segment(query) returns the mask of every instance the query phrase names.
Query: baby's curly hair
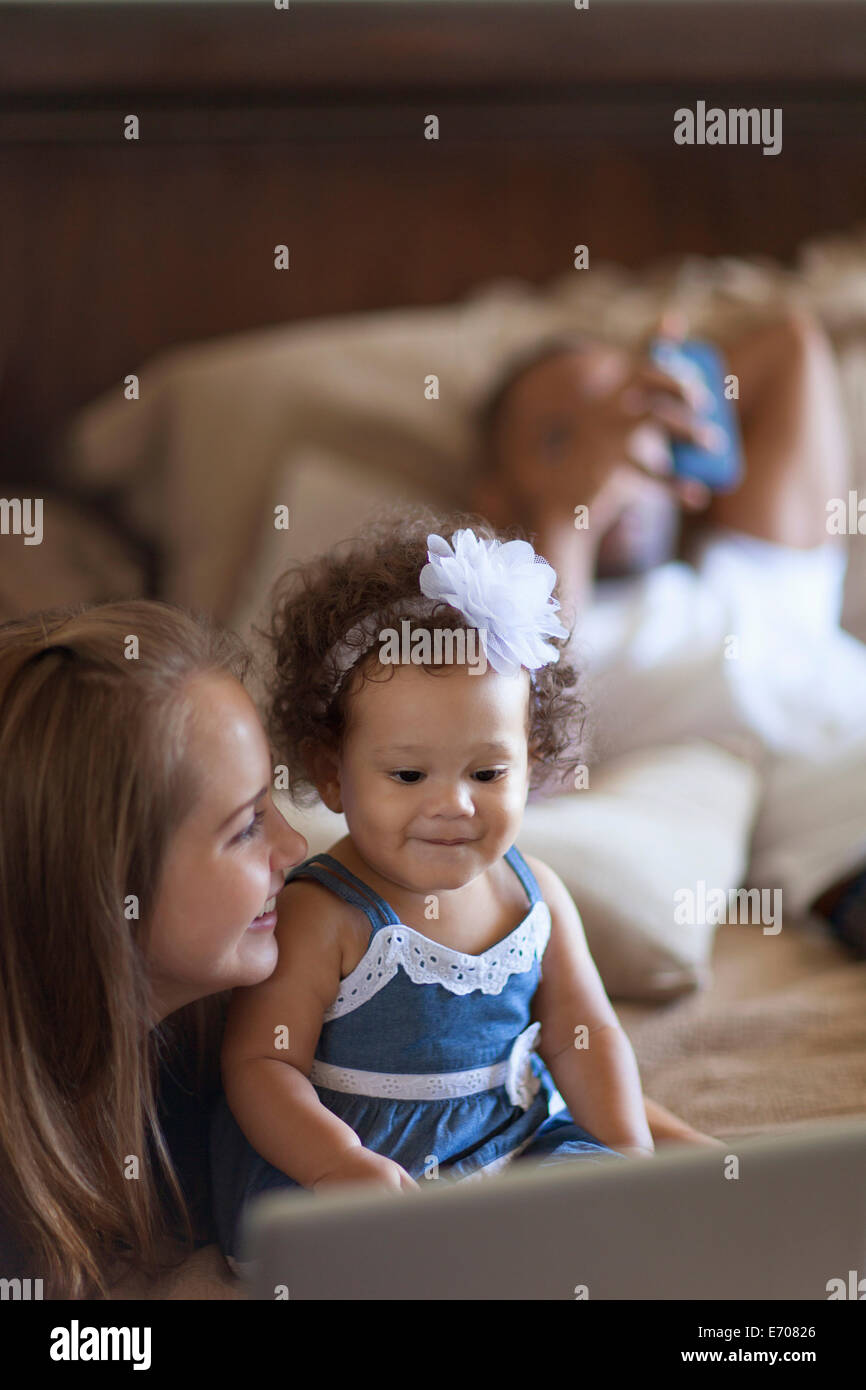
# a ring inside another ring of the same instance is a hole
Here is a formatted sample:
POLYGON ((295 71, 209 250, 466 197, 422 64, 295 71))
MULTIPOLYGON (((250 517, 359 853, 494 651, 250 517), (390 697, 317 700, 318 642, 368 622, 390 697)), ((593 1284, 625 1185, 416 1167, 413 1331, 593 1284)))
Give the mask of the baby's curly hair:
MULTIPOLYGON (((274 660, 268 687, 268 731, 277 756, 288 765, 289 790, 296 805, 308 804, 317 797, 308 759, 314 750, 323 746, 338 752, 348 724, 348 703, 361 680, 390 678, 394 670, 376 659, 380 639, 358 638, 358 661, 343 680, 334 665, 331 651, 372 614, 379 615, 379 629, 394 628, 411 615, 411 602, 420 598, 419 574, 427 559, 427 536, 433 532, 450 540, 456 530, 469 527, 483 540, 524 538, 517 527, 507 532, 497 531, 479 517, 414 508, 412 513, 392 512, 357 539, 343 543, 310 562, 291 566, 274 587, 270 625, 259 634, 271 644, 274 660)), ((585 707, 577 692, 577 669, 563 659, 538 670, 530 687, 528 733, 531 762, 531 786, 537 787, 556 775, 566 776, 580 764, 585 707)), ((412 633, 441 627, 469 631, 473 628, 463 614, 442 601, 428 619, 411 616, 412 633)), ((568 638, 547 638, 562 651, 568 638)))

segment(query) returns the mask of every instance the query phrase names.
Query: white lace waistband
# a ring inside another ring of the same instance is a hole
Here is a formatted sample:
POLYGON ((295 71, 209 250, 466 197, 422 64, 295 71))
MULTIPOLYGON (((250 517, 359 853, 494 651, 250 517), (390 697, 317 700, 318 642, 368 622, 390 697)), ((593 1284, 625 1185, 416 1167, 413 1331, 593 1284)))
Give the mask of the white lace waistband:
POLYGON ((531 1056, 540 1032, 540 1024, 536 1022, 519 1035, 508 1058, 504 1061, 490 1066, 438 1074, 384 1073, 343 1068, 316 1060, 312 1064, 309 1078, 314 1085, 339 1092, 370 1097, 415 1101, 430 1101, 467 1096, 491 1090, 504 1085, 512 1104, 527 1110, 540 1086, 540 1078, 533 1074, 531 1056))

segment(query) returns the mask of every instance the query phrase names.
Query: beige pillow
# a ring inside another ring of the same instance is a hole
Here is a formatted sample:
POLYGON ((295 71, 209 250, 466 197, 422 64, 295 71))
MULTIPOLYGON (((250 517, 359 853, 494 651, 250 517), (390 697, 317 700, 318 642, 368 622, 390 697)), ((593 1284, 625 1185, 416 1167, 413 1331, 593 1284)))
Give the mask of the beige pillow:
POLYGON ((448 511, 447 502, 430 489, 403 479, 398 485, 385 473, 317 448, 303 447, 287 455, 276 472, 266 503, 255 555, 244 576, 230 618, 230 626, 249 640, 255 627, 267 627, 272 605, 272 588, 290 565, 307 562, 339 542, 363 534, 367 524, 380 518, 384 510, 395 507, 442 506, 448 511), (288 508, 289 528, 277 529, 273 523, 276 507, 288 508))
POLYGON ((727 889, 741 885, 748 861, 749 836, 757 802, 758 778, 752 765, 708 742, 696 741, 627 755, 591 770, 589 789, 529 807, 518 843, 521 850, 546 862, 561 876, 579 908, 591 951, 608 992, 613 997, 648 1000, 668 999, 707 983, 715 925, 711 923, 681 924, 675 917, 678 890, 727 889))
MULTIPOLYGON (((708 743, 696 742, 629 755, 591 772, 589 789, 529 806, 517 844, 522 851, 546 862, 561 876, 579 907, 590 948, 609 996, 645 1000, 668 999, 707 983, 714 925, 677 925, 674 894, 680 889, 695 889, 700 879, 709 888, 726 889, 740 885, 747 861, 748 840, 757 796, 757 777, 748 763, 708 743)), ((311 855, 325 850, 346 832, 345 819, 320 806, 303 812, 278 793, 277 800, 286 817, 308 840, 311 855)))

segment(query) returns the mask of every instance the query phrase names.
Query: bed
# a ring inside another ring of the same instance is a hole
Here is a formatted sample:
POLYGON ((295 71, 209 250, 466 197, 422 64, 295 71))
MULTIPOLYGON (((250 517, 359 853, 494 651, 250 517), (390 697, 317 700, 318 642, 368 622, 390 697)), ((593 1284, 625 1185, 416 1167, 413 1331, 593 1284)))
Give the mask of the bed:
MULTIPOLYGON (((292 41, 277 35, 265 6, 63 5, 47 30, 36 6, 3 6, 0 18, 3 333, 0 339, 1 492, 44 489, 56 523, 37 564, 0 550, 0 617, 71 599, 157 593, 250 629, 278 567, 385 495, 458 500, 475 404, 508 354, 544 330, 589 326, 616 341, 633 341, 672 294, 686 297, 697 325, 723 338, 745 322, 802 302, 825 323, 838 354, 859 485, 866 486, 866 271, 863 64, 856 6, 830 1, 736 8, 721 0, 608 4, 577 15, 561 4, 292 3, 292 41), (784 106, 785 154, 674 147, 670 107, 701 97, 732 105, 784 106), (262 521, 281 499, 305 519, 285 550, 262 521), (435 370, 448 408, 431 412, 416 384, 435 370), (575 242, 591 246, 592 273, 581 281, 570 263, 575 242), (273 246, 290 246, 290 272, 274 270, 273 246), (122 139, 122 120, 139 114, 141 140, 122 139), (424 116, 440 117, 440 141, 423 140, 424 116), (139 377, 139 399, 123 398, 128 374, 139 377)), ((637 931, 657 968, 645 993, 620 979, 616 1005, 638 1055, 646 1092, 704 1130, 730 1138, 866 1112, 866 971, 814 919, 787 923, 770 948, 759 927, 731 924, 675 948, 641 918, 637 931)), ((719 793, 701 808, 702 841, 687 851, 733 884, 745 870, 755 789, 750 769, 711 749, 682 750, 670 803, 710 781, 719 793)), ((171 1299, 244 1297, 212 1246, 152 1285, 132 1276, 117 1296, 171 1299)), ((852 547, 845 623, 866 641, 866 546, 852 547)), ((616 770, 612 796, 630 797, 634 767, 616 770)), ((601 942, 609 903, 587 911, 601 942)), ((661 895, 684 871, 672 862, 661 895)))
MULTIPOLYGON (((811 244, 794 269, 743 259, 690 258, 644 274, 608 267, 585 301, 567 277, 542 287, 497 283, 454 305, 315 321, 176 349, 147 365, 151 393, 133 418, 115 393, 102 396, 73 418, 63 442, 64 468, 83 497, 112 483, 130 518, 160 517, 164 594, 218 612, 248 634, 267 609, 267 592, 284 564, 357 529, 366 513, 400 496, 456 498, 470 433, 471 407, 505 355, 551 325, 602 322, 622 341, 640 332, 675 285, 688 285, 695 321, 718 335, 797 301, 819 315, 835 336, 859 481, 864 479, 863 399, 866 251, 858 234, 811 244), (456 407, 431 419, 417 382, 432 354, 455 387, 456 407), (274 532, 271 509, 282 501, 301 524, 283 534, 274 532)), ((594 775, 591 803, 529 810, 524 848, 542 855, 569 880, 585 921, 591 947, 638 1056, 646 1093, 707 1131, 729 1139, 866 1111, 866 964, 853 960, 817 920, 787 920, 778 936, 767 937, 759 925, 727 924, 713 932, 670 934, 670 904, 675 885, 695 880, 735 885, 745 877, 758 786, 748 763, 717 747, 692 744, 656 751, 652 765, 630 757, 594 775), (642 846, 641 869, 626 895, 616 856, 624 839, 642 846)), ((244 1297, 213 1248, 199 1253, 144 1297, 244 1297)), ((848 627, 863 637, 862 558, 854 537, 848 591, 848 627)), ((315 852, 340 834, 337 825, 285 807, 315 852)))
MULTIPOLYGON (((733 1140, 746 1135, 812 1125, 832 1116, 866 1114, 866 964, 852 964, 843 948, 834 943, 818 923, 802 922, 783 932, 772 955, 762 950, 753 926, 730 924, 719 929, 712 958, 713 986, 668 1005, 618 1004, 617 1009, 639 1057, 645 1092, 706 1131, 733 1140)), ((171 1299, 241 1299, 245 1290, 229 1271, 215 1245, 199 1250, 155 1284, 132 1276, 116 1292, 116 1297, 171 1299)))

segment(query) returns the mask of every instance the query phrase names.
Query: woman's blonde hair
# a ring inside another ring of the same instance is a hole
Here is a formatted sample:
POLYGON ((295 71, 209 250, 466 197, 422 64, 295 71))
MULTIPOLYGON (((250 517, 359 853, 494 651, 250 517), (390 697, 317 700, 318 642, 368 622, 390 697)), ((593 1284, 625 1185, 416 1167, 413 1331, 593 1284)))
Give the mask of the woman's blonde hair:
POLYGON ((7 1220, 49 1296, 79 1298, 108 1293, 106 1270, 126 1252, 139 1267, 155 1274, 170 1225, 159 1184, 175 1207, 178 1224, 191 1237, 189 1217, 157 1118, 156 1064, 166 1050, 185 1042, 206 1069, 215 1063, 220 999, 201 1000, 152 1029, 144 949, 168 842, 196 799, 197 788, 184 759, 191 679, 211 671, 244 678, 249 658, 239 642, 198 617, 156 601, 136 600, 41 615, 0 626, 0 1193, 7 1220))

